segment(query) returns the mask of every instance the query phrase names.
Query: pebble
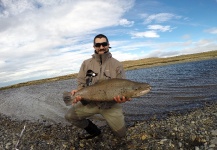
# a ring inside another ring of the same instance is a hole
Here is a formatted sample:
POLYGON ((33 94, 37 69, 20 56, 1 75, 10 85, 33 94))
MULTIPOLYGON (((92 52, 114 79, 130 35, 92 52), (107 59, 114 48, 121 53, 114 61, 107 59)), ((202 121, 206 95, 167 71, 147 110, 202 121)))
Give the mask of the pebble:
POLYGON ((196 146, 195 149, 196 150, 200 150, 200 148, 196 146))
POLYGON ((9 149, 11 147, 12 143, 7 143, 5 147, 5 149, 9 149))
POLYGON ((6 116, 0 114, 1 125, 0 126, 0 149, 14 149, 15 145, 19 139, 19 137, 24 126, 26 123, 26 128, 17 147, 16 148, 20 150, 24 149, 28 149, 32 150, 37 149, 48 149, 57 150, 61 149, 65 150, 90 149, 100 149, 107 150, 116 149, 123 150, 146 149, 159 150, 166 149, 170 150, 177 149, 181 150, 190 149, 199 150, 206 149, 213 150, 217 149, 217 104, 213 104, 199 109, 191 110, 191 112, 170 114, 167 118, 149 120, 145 120, 142 122, 136 122, 134 126, 128 126, 126 138, 119 138, 112 134, 111 130, 107 125, 100 127, 102 131, 102 135, 89 140, 79 140, 77 136, 82 130, 69 125, 65 126, 58 124, 54 124, 48 125, 44 123, 13 120, 6 116))
POLYGON ((212 135, 217 136, 217 130, 212 130, 211 133, 212 135))
POLYGON ((217 137, 214 137, 211 141, 211 143, 217 145, 217 137))

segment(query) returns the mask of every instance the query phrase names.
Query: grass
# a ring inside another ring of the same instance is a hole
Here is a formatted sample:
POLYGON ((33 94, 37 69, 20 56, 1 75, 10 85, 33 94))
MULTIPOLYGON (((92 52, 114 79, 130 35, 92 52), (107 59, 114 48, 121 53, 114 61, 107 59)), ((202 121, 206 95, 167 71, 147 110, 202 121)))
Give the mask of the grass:
POLYGON ((217 50, 213 51, 212 51, 200 53, 186 55, 182 55, 173 57, 161 58, 149 58, 132 61, 124 61, 123 64, 125 69, 128 70, 143 68, 147 68, 150 67, 166 65, 185 62, 197 61, 201 60, 212 59, 217 58, 217 50))
MULTIPOLYGON (((141 59, 137 60, 125 61, 122 62, 125 69, 126 70, 131 70, 135 69, 146 68, 150 67, 166 65, 179 63, 186 62, 197 61, 202 60, 213 59, 217 58, 217 50, 213 50, 215 51, 212 51, 200 53, 186 55, 182 55, 173 57, 161 58, 149 58, 141 59)), ((13 88, 17 88, 19 87, 31 85, 40 84, 48 82, 53 82, 61 80, 65 80, 75 78, 77 77, 77 73, 73 74, 70 74, 62 76, 58 76, 58 77, 44 79, 31 81, 17 84, 0 88, 0 90, 3 90, 13 88)))

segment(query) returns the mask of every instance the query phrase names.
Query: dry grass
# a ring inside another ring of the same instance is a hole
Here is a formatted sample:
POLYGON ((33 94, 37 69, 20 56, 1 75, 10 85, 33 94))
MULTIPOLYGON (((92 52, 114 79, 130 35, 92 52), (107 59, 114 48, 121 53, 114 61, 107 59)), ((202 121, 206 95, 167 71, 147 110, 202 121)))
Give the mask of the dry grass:
POLYGON ((143 68, 158 66, 166 65, 171 64, 186 62, 202 60, 211 59, 217 58, 217 50, 213 51, 212 51, 200 53, 186 55, 182 55, 173 57, 163 58, 149 58, 143 59, 132 61, 127 61, 123 62, 124 68, 127 70, 143 68))
MULTIPOLYGON (((173 57, 163 58, 147 58, 138 60, 126 61, 122 62, 124 66, 125 70, 129 70, 142 68, 146 68, 150 67, 166 65, 178 63, 194 61, 202 60, 211 59, 217 58, 217 50, 213 51, 206 52, 193 54, 187 55, 182 55, 173 57)), ((61 80, 65 80, 69 79, 76 78, 77 74, 76 72, 76 74, 72 74, 50 78, 40 80, 36 80, 23 83, 21 83, 5 87, 0 88, 0 90, 2 90, 12 88, 16 88, 18 87, 31 85, 35 84, 39 84, 47 82, 53 82, 61 80)))

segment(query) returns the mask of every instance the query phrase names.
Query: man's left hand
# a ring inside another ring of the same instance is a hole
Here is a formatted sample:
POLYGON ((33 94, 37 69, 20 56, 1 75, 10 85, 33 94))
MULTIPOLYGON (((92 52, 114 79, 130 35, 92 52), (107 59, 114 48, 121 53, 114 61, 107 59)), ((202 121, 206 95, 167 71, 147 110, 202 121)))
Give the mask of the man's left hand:
POLYGON ((118 96, 114 97, 114 100, 118 103, 123 103, 127 101, 130 101, 131 99, 132 98, 127 98, 123 96, 121 98, 118 94, 118 96))

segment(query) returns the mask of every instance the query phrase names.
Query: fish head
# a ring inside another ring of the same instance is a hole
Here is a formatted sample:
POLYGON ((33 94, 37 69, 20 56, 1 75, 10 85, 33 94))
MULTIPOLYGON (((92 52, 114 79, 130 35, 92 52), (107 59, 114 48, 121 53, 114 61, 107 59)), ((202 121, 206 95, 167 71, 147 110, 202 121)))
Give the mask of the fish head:
POLYGON ((150 93, 151 87, 149 84, 145 83, 137 83, 133 85, 135 86, 132 87, 133 92, 133 96, 131 97, 139 97, 148 93, 149 91, 150 93))

